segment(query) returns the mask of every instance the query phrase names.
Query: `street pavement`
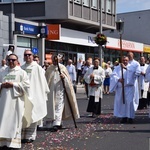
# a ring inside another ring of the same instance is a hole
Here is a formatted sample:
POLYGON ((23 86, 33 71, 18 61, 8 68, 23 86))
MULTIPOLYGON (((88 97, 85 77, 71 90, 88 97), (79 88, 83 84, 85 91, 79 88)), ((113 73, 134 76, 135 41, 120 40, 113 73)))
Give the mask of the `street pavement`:
POLYGON ((67 120, 63 121, 63 128, 57 132, 43 131, 37 131, 37 139, 33 143, 27 144, 22 144, 22 149, 25 150, 150 150, 150 120, 148 116, 149 109, 138 110, 133 124, 120 124, 119 121, 121 120, 113 116, 113 112, 114 94, 104 95, 101 104, 101 115, 94 118, 90 117, 86 110, 88 102, 83 85, 77 85, 77 98, 80 114, 81 115, 80 119, 76 120, 77 126, 76 129, 74 125, 73 120, 67 120))

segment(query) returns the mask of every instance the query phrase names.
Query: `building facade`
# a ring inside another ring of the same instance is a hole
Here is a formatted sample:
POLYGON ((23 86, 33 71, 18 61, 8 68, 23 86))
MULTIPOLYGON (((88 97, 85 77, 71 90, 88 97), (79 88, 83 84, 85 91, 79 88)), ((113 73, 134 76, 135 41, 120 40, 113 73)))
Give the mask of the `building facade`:
MULTIPOLYGON (((87 43, 88 43, 90 34, 93 34, 93 36, 102 29, 102 31, 115 29, 116 13, 116 0, 12 0, 1 0, 0 6, 0 10, 5 14, 3 15, 14 14, 16 18, 24 19, 41 23, 50 24, 60 24, 63 32, 64 28, 68 31, 70 30, 74 32, 78 31, 79 41, 82 34, 89 34, 89 36, 86 36, 87 43)), ((64 42, 60 39, 59 41, 49 40, 45 40, 45 53, 50 53, 54 51, 60 52, 64 53, 67 59, 71 57, 74 61, 78 61, 77 60, 78 53, 84 53, 85 57, 92 56, 98 55, 98 46, 94 44, 88 44, 86 46, 84 42, 76 43, 75 38, 71 40, 75 42, 74 43, 69 40, 64 42)), ((15 36, 11 36, 9 43, 11 43, 15 36)), ((71 38, 69 34, 67 34, 68 38, 71 38)), ((13 30, 14 29, 10 28, 12 34, 13 30)), ((41 59, 43 62, 43 55, 41 59)))
MULTIPOLYGON (((149 22, 150 14, 150 10, 144 10, 142 11, 138 11, 125 13, 117 14, 118 21, 120 18, 123 22, 124 20, 124 31, 122 35, 122 38, 126 40, 133 41, 137 42, 142 43, 144 44, 143 49, 143 53, 142 53, 138 56, 143 55, 147 58, 150 57, 150 42, 149 38, 150 32, 150 20, 149 22)), ((105 34, 110 37, 117 38, 119 37, 118 32, 114 30, 113 32, 108 31, 104 31, 105 34)), ((134 54, 138 55, 137 53, 134 54)))

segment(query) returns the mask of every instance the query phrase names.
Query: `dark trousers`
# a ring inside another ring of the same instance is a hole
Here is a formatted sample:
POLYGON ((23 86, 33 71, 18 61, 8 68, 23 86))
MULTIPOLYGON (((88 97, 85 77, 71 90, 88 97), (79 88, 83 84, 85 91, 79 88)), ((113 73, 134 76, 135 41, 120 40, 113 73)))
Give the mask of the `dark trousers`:
MULTIPOLYGON (((148 94, 147 92, 147 98, 143 98, 139 99, 139 104, 138 109, 142 109, 147 108, 148 104, 149 106, 149 101, 148 94)), ((141 90, 141 95, 143 95, 143 90, 141 90)))
POLYGON ((85 81, 85 91, 88 99, 88 85, 85 81))
POLYGON ((83 76, 82 75, 82 70, 77 70, 77 81, 76 79, 77 82, 75 83, 78 83, 79 77, 83 76))
POLYGON ((92 112, 93 114, 100 115, 101 113, 101 98, 99 98, 99 102, 95 102, 95 96, 90 96, 89 101, 87 108, 87 112, 92 112))

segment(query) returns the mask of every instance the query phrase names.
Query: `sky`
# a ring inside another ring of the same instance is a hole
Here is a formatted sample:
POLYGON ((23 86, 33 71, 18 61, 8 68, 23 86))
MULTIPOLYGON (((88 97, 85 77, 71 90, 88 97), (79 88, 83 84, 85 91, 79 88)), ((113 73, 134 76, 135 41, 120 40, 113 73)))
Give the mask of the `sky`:
POLYGON ((150 0, 116 0, 116 2, 117 6, 116 4, 117 13, 134 12, 133 11, 147 10, 150 9, 150 0))

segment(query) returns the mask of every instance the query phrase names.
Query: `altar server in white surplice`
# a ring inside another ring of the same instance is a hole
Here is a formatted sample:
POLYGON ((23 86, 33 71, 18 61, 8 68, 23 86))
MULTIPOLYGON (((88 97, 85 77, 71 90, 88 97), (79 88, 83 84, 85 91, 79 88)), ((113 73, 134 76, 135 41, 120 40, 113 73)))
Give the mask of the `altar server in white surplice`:
MULTIPOLYGON (((149 83, 149 87, 148 92, 149 92, 150 92, 150 64, 149 64, 146 70, 145 77, 145 81, 149 83)), ((148 102, 150 102, 149 96, 148 98, 148 102)), ((150 117, 150 109, 149 111, 149 119, 150 117)), ((150 93, 148 93, 149 95, 150 93)))
POLYGON ((27 128, 24 128, 22 132, 22 142, 25 143, 29 143, 33 142, 36 138, 36 134, 37 126, 38 122, 44 118, 47 114, 47 95, 49 92, 49 90, 47 82, 42 67, 38 65, 34 60, 33 62, 33 55, 31 51, 29 50, 25 50, 24 55, 24 59, 26 62, 22 67, 27 73, 29 77, 30 83, 30 93, 31 99, 32 99, 30 104, 26 103, 25 104, 25 118, 23 121, 23 125, 25 124, 25 120, 30 120, 32 124, 27 128), (31 104, 32 102, 32 106, 31 104))
POLYGON ((134 118, 135 118, 135 111, 134 106, 135 102, 134 100, 135 88, 134 88, 136 77, 135 73, 134 66, 133 66, 128 63, 129 61, 128 57, 126 56, 124 56, 122 62, 123 62, 122 67, 123 65, 123 75, 124 79, 122 79, 121 64, 114 69, 113 72, 110 77, 110 92, 115 92, 114 109, 114 116, 115 116, 122 119, 121 120, 120 123, 132 123, 134 118), (122 86, 122 82, 124 81, 125 104, 123 104, 123 99, 122 86))
POLYGON ((100 62, 99 58, 95 58, 94 60, 94 64, 91 68, 90 67, 87 71, 84 76, 84 79, 87 84, 88 84, 89 92, 89 102, 87 108, 87 112, 90 112, 92 116, 93 117, 101 114, 101 100, 103 96, 103 82, 105 77, 105 73, 103 68, 100 65, 99 67, 99 62, 100 62))
POLYGON ((149 65, 145 63, 145 57, 143 56, 141 56, 140 61, 141 75, 140 73, 139 80, 139 84, 140 96, 138 109, 140 109, 147 108, 148 102, 147 98, 148 94, 149 83, 147 82, 145 82, 145 76, 146 70, 148 66, 149 65))
POLYGON ((18 61, 18 57, 14 54, 10 54, 7 59, 9 67, 7 67, 4 71, 3 69, 3 73, 0 73, 0 147, 4 147, 1 149, 8 149, 5 147, 14 148, 21 148, 21 138, 22 120, 24 112, 24 102, 25 98, 24 97, 29 95, 28 90, 29 92, 29 85, 30 87, 29 79, 26 72, 23 70, 18 66, 17 67, 18 61))

